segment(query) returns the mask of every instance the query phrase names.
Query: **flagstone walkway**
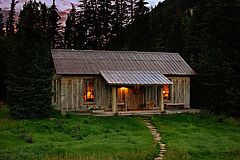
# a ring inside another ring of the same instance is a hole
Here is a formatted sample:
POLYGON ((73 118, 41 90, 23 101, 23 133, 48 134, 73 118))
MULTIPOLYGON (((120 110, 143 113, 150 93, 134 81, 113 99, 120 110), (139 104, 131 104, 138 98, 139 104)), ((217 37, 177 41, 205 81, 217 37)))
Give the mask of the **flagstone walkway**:
POLYGON ((149 129, 155 140, 156 141, 159 143, 159 150, 160 148, 159 152, 158 157, 154 158, 154 160, 162 160, 164 159, 164 155, 166 151, 165 144, 164 145, 161 141, 161 136, 159 132, 157 131, 157 127, 156 129, 148 118, 144 118, 144 121, 146 125, 149 129))

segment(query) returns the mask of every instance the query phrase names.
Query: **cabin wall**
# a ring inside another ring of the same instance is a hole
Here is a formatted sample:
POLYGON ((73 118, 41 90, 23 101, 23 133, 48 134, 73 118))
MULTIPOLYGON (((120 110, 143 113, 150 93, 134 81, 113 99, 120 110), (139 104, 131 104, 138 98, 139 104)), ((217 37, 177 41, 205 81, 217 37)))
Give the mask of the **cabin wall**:
POLYGON ((184 104, 185 109, 186 108, 190 108, 190 77, 168 77, 173 83, 174 84, 170 86, 170 100, 165 102, 166 103, 180 104, 184 104))
MULTIPOLYGON (((53 98, 52 100, 54 105, 57 110, 66 111, 88 111, 89 107, 95 106, 104 108, 105 111, 112 111, 112 86, 107 85, 107 84, 103 78, 99 76, 59 76, 55 75, 53 82, 53 98), (84 80, 94 80, 94 102, 84 102, 83 98, 84 96, 84 80)), ((126 103, 128 110, 133 110, 146 109, 146 101, 154 101, 155 107, 160 107, 162 102, 161 103, 162 86, 160 85, 158 86, 126 86, 129 90, 129 94, 126 98, 126 103)), ((173 83, 173 85, 170 85, 170 99, 164 101, 164 103, 179 104, 183 104, 185 108, 190 108, 190 77, 168 77, 173 83)), ((116 95, 119 94, 117 89, 116 95)))
POLYGON ((105 81, 101 78, 94 76, 55 76, 53 82, 53 105, 54 103, 56 109, 58 110, 65 111, 87 111, 90 107, 95 106, 99 108, 100 107, 104 108, 106 110, 111 110, 111 87, 107 85, 105 81), (94 80, 94 102, 84 102, 83 98, 84 96, 84 80, 94 80))

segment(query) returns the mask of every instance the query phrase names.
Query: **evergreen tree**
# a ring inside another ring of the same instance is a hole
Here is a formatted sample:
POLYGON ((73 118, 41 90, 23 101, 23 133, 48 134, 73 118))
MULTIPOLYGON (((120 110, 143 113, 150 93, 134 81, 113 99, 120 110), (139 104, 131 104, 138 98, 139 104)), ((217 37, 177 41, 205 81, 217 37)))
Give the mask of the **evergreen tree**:
POLYGON ((57 9, 55 4, 55 0, 53 0, 53 3, 51 7, 49 8, 48 13, 48 34, 51 45, 51 48, 60 48, 62 45, 62 38, 59 33, 60 28, 60 24, 59 21, 61 18, 58 14, 58 9, 57 9))
POLYGON ((76 10, 74 5, 72 4, 71 3, 72 7, 72 8, 70 12, 67 16, 65 29, 64 36, 64 43, 67 48, 76 48, 75 44, 74 40, 75 42, 76 30, 76 10))
POLYGON ((87 49, 97 49, 98 47, 99 35, 98 37, 99 29, 98 13, 96 0, 89 0, 88 3, 88 5, 86 9, 86 14, 88 18, 86 18, 88 26, 87 31, 87 49))
POLYGON ((14 0, 12 0, 10 10, 8 14, 7 22, 6 27, 6 31, 7 35, 13 35, 15 32, 15 7, 18 2, 17 0, 17 2, 14 0))
POLYGON ((166 0, 161 3, 149 13, 142 16, 135 20, 133 24, 128 26, 117 38, 108 45, 113 50, 133 50, 156 51, 179 52, 183 57, 193 68, 197 72, 197 76, 193 76, 193 81, 191 88, 192 106, 203 106, 216 113, 238 116, 240 115, 239 99, 240 95, 239 75, 240 61, 240 13, 240 0, 211 0, 213 1, 201 0, 196 1, 190 0, 166 0))
POLYGON ((200 61, 198 68, 199 72, 199 78, 201 81, 200 85, 204 88, 203 97, 205 105, 211 108, 215 112, 233 115, 240 115, 239 98, 240 88, 238 83, 235 82, 239 79, 238 69, 240 62, 239 56, 240 50, 239 43, 240 45, 240 5, 238 0, 215 0, 213 1, 203 1, 197 6, 202 13, 203 13, 201 26, 202 26, 201 46, 201 50, 200 61))
POLYGON ((0 8, 0 37, 3 36, 4 36, 4 29, 3 31, 4 27, 4 23, 3 18, 2 8, 0 8))
POLYGON ((50 113, 52 108, 51 103, 51 79, 50 58, 51 56, 50 51, 50 47, 47 40, 46 32, 44 32, 43 27, 41 16, 41 4, 36 2, 30 1, 24 5, 19 17, 19 30, 16 35, 16 47, 11 51, 10 58, 8 58, 8 75, 7 82, 9 98, 10 112, 14 117, 19 118, 40 118, 48 116, 50 113))
POLYGON ((74 38, 75 45, 77 49, 87 49, 87 31, 89 27, 88 22, 88 13, 87 13, 89 9, 88 4, 88 0, 80 0, 80 6, 79 4, 80 10, 81 11, 77 12, 76 23, 76 36, 74 38))
POLYGON ((45 3, 43 5, 40 1, 41 10, 40 17, 41 17, 42 27, 44 31, 47 31, 48 25, 48 14, 47 13, 48 9, 45 3))
POLYGON ((129 12, 129 1, 125 0, 118 0, 114 1, 108 0, 80 0, 80 11, 76 15, 76 36, 75 40, 77 48, 84 49, 104 49, 107 43, 110 39, 114 39, 116 36, 120 34, 121 30, 127 26, 130 22, 132 18, 133 12, 129 12))
POLYGON ((113 10, 112 17, 112 31, 111 36, 112 34, 112 40, 116 38, 121 32, 129 23, 131 20, 131 13, 129 16, 129 6, 127 1, 125 0, 115 0, 115 1, 112 5, 113 10))
POLYGON ((134 12, 135 8, 134 10, 135 6, 135 0, 130 0, 129 8, 130 18, 130 23, 134 23, 133 22, 135 18, 134 19, 135 14, 135 10, 134 12))
POLYGON ((141 16, 146 13, 148 13, 150 9, 146 6, 148 3, 148 2, 143 1, 145 0, 138 0, 140 1, 136 2, 134 10, 135 10, 135 17, 137 17, 141 16))
POLYGON ((6 83, 5 85, 6 77, 6 66, 7 54, 5 53, 8 53, 8 49, 11 47, 12 43, 10 40, 10 38, 5 38, 7 37, 0 36, 0 102, 2 101, 6 101, 7 97, 6 90, 6 83))
POLYGON ((106 44, 109 40, 111 37, 111 32, 112 26, 111 28, 112 19, 112 15, 111 17, 112 12, 111 5, 111 1, 109 0, 99 0, 98 3, 98 15, 99 27, 99 31, 98 35, 99 39, 98 49, 100 49, 104 48, 106 44))

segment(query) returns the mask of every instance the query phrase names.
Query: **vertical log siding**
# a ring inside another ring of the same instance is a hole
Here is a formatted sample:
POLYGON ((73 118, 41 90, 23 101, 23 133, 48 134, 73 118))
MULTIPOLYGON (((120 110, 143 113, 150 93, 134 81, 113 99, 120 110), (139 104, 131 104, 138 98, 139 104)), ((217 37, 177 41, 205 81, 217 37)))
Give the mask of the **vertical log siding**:
MULTIPOLYGON (((109 86, 103 78, 98 76, 56 76, 56 74, 53 78, 53 104, 57 110, 66 111, 88 111, 90 106, 94 106, 104 108, 105 111, 112 111, 112 96, 113 98, 112 90, 112 86, 109 86), (94 102, 84 102, 83 98, 84 92, 84 80, 94 80, 94 102)), ((154 86, 125 86, 129 88, 128 94, 126 97, 126 106, 128 110, 133 110, 144 109, 147 101, 154 101, 156 107, 162 110, 163 108, 163 103, 179 104, 183 104, 185 108, 190 108, 190 77, 167 77, 174 83, 170 87, 170 100, 162 100, 162 85, 154 86)), ((116 103, 114 99, 113 103, 116 103)), ((121 86, 117 86, 116 89, 119 87, 121 86)))

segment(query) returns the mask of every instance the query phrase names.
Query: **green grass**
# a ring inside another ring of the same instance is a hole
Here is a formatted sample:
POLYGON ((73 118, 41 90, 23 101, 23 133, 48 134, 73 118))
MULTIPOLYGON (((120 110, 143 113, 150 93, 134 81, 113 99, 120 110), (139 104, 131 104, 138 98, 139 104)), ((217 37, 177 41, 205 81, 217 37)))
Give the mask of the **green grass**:
MULTIPOLYGON (((158 153, 158 146, 149 131, 140 117, 104 117, 84 116, 62 115, 55 118, 51 118, 43 120, 22 120, 22 121, 10 119, 6 107, 0 107, 0 160, 36 159, 57 160, 67 159, 94 160, 110 160, 114 159, 129 160, 153 159, 158 153)), ((168 160, 225 160, 240 160, 240 121, 232 118, 220 117, 207 114, 178 114, 176 115, 169 115, 153 116, 151 120, 158 129, 162 136, 162 140, 166 145, 167 150, 165 159, 168 160)))
POLYGON ((166 160, 189 160, 187 159, 196 160, 240 160, 240 121, 231 118, 221 117, 205 114, 179 114, 175 115, 156 116, 152 117, 152 121, 161 133, 163 142, 166 143, 167 149, 166 156, 166 160))
POLYGON ((0 108, 0 159, 16 160, 21 159, 74 159, 89 160, 102 159, 106 160, 117 159, 128 159, 132 160, 149 159, 153 159, 158 153, 158 146, 149 131, 144 124, 142 118, 138 117, 104 117, 82 116, 72 116, 68 115, 44 120, 21 120, 23 121, 13 120, 8 118, 6 109, 0 108))

